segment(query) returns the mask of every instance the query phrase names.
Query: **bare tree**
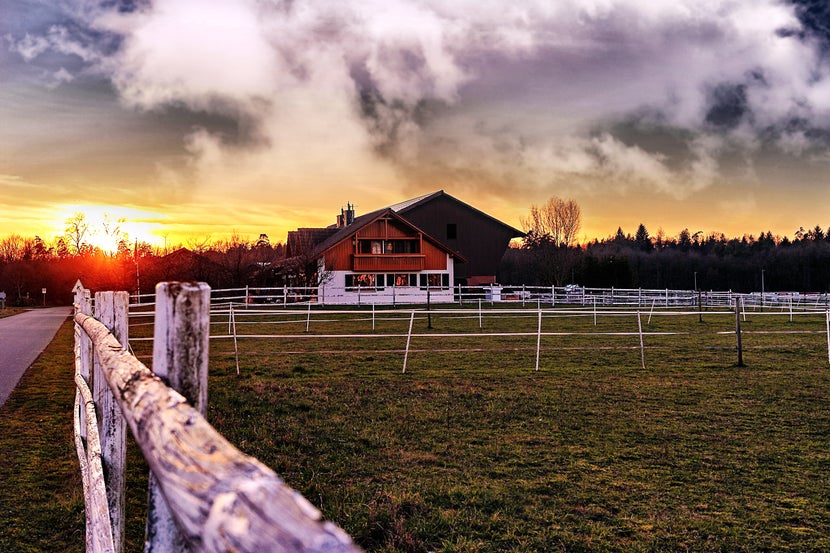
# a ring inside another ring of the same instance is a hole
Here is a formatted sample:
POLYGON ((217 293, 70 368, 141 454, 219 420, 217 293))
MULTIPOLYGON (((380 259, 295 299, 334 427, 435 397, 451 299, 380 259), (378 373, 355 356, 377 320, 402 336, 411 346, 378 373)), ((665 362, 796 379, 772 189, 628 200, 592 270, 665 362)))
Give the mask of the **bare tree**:
POLYGON ((541 206, 531 205, 529 217, 521 219, 522 224, 533 239, 553 244, 555 246, 572 246, 576 245, 582 221, 581 210, 580 206, 572 199, 564 200, 553 195, 547 202, 541 206))
POLYGON ((86 245, 86 238, 90 231, 90 225, 86 218, 86 215, 82 212, 76 212, 74 215, 65 221, 65 232, 64 236, 74 255, 80 255, 83 251, 86 245))
POLYGON ((581 227, 581 209, 574 200, 566 200, 553 196, 540 207, 535 205, 531 206, 529 216, 521 221, 527 232, 524 241, 524 247, 532 252, 533 265, 536 279, 539 284, 547 284, 563 285, 572 271, 578 258, 576 249, 578 233, 581 227))
POLYGON ((299 229, 288 233, 288 240, 286 246, 287 256, 283 263, 281 272, 286 280, 295 285, 303 287, 318 287, 330 281, 334 273, 326 268, 317 251, 317 245, 322 241, 323 237, 315 235, 314 229, 299 229))
POLYGON ((18 261, 24 257, 24 239, 20 236, 16 234, 12 234, 0 240, 0 262, 5 262, 9 263, 18 261))

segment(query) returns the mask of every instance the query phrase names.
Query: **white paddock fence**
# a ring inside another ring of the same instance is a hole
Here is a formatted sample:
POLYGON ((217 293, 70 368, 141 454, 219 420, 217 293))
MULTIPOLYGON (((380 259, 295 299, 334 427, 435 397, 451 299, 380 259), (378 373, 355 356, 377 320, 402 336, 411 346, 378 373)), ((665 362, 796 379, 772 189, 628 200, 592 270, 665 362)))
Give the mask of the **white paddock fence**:
POLYGON ((202 283, 162 283, 157 287, 154 326, 153 373, 127 350, 127 312, 129 295, 125 292, 96 292, 93 305, 89 293, 78 281, 75 291, 75 440, 82 476, 86 513, 86 552, 124 552, 124 493, 125 427, 129 427, 151 469, 145 551, 162 553, 183 551, 294 552, 359 552, 348 535, 332 523, 322 521, 320 512, 298 493, 286 485, 271 469, 235 448, 206 421, 210 288, 202 283))
MULTIPOLYGON (((656 289, 591 288, 574 285, 557 286, 504 285, 494 284, 481 286, 453 286, 453 301, 460 306, 482 302, 487 304, 540 305, 548 307, 577 306, 585 307, 678 308, 690 307, 709 308, 732 308, 739 297, 746 309, 800 310, 807 309, 824 311, 830 307, 830 293, 774 292, 737 293, 730 291, 707 291, 656 289)), ((317 287, 247 287, 212 290, 212 302, 245 305, 258 304, 288 307, 310 303, 317 305, 343 305, 342 301, 330 291, 322 295, 317 287)), ((375 287, 360 289, 360 294, 350 296, 361 306, 389 304, 389 289, 393 288, 391 305, 425 304, 425 290, 418 287, 375 287)), ((152 294, 130 297, 133 305, 152 304, 154 299, 152 294)))
MULTIPOLYGON (((389 362, 399 355, 402 360, 402 372, 406 372, 411 353, 434 352, 438 347, 445 354, 532 350, 535 354, 534 368, 539 371, 542 354, 558 350, 638 350, 639 364, 646 369, 646 349, 670 348, 694 341, 713 352, 734 346, 739 365, 743 365, 741 320, 746 322, 748 313, 756 320, 769 319, 775 324, 764 329, 752 327, 742 333, 753 335, 749 347, 754 349, 760 336, 802 336, 816 346, 813 335, 827 334, 827 358, 830 362, 830 312, 814 297, 779 303, 776 307, 755 303, 752 296, 726 293, 723 305, 679 307, 651 298, 649 303, 640 300, 649 295, 635 290, 612 296, 623 304, 605 306, 593 300, 588 306, 561 303, 554 307, 541 299, 500 302, 467 298, 462 305, 370 305, 329 307, 310 301, 283 304, 266 302, 251 289, 220 290, 211 307, 211 340, 231 342, 237 374, 240 370, 240 355, 268 355, 267 341, 284 342, 269 353, 282 356, 311 354, 382 353, 389 362), (652 325, 652 319, 703 322, 704 318, 711 324, 703 326, 652 325), (568 337, 587 346, 560 346, 568 337), (775 327, 783 319, 796 324, 785 327, 775 327), (626 298, 639 298, 633 305, 625 304, 626 298), (429 345, 420 351, 412 343, 429 345), (466 346, 461 343, 482 344, 478 346, 466 346), (385 344, 378 349, 379 339, 385 344)), ((146 329, 152 326, 150 304, 131 304, 131 323, 138 336, 131 339, 134 344, 151 340, 146 329)), ((683 291, 676 291, 668 297, 682 298, 683 291)))

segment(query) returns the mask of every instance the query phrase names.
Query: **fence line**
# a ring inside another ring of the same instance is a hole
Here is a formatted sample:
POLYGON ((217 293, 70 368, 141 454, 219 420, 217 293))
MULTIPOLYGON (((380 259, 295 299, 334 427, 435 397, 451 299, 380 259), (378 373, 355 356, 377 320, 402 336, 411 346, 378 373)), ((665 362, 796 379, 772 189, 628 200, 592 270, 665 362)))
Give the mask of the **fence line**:
MULTIPOLYGON (((460 305, 482 301, 491 305, 517 303, 524 306, 528 303, 554 307, 564 305, 634 306, 644 308, 654 305, 664 307, 732 307, 736 297, 742 297, 747 308, 755 310, 773 309, 782 310, 801 307, 824 311, 830 307, 830 294, 816 292, 804 293, 792 291, 740 293, 729 291, 716 291, 656 289, 637 288, 633 289, 584 287, 575 285, 559 286, 541 286, 492 284, 483 286, 453 286, 442 290, 452 292, 454 302, 460 305)), ((245 307, 264 304, 287 306, 310 303, 321 305, 334 304, 343 305, 341 298, 346 297, 329 289, 323 295, 317 287, 250 287, 221 289, 212 291, 213 303, 235 303, 245 307)), ((423 288, 395 288, 392 305, 420 304, 424 302, 423 288)), ((360 294, 358 305, 387 304, 368 288, 360 294)), ((132 303, 135 307, 152 305, 153 295, 132 295, 132 303)))
MULTIPOLYGON (((362 309, 312 309, 306 304, 301 311, 289 309, 270 309, 228 310, 229 324, 228 335, 216 334, 210 337, 214 340, 233 339, 233 354, 239 371, 239 340, 262 339, 289 340, 300 342, 306 340, 340 340, 345 339, 368 340, 406 338, 398 350, 385 349, 384 352, 403 352, 403 372, 407 370, 410 355, 412 339, 471 339, 536 337, 535 349, 536 353, 535 371, 540 366, 541 350, 555 350, 560 348, 542 348, 541 338, 577 336, 594 337, 609 336, 638 336, 638 345, 629 347, 621 345, 615 349, 632 349, 637 346, 640 351, 640 367, 646 369, 646 338, 664 336, 683 336, 735 334, 741 330, 719 331, 645 330, 642 310, 612 308, 608 307, 527 309, 513 308, 494 308, 476 310, 474 303, 471 308, 407 309, 389 307, 379 312, 388 315, 380 318, 375 306, 366 306, 362 309), (593 316, 596 327, 598 317, 624 319, 637 316, 637 327, 629 331, 559 331, 543 328, 543 322, 563 318, 593 316), (458 330, 415 332, 413 327, 399 331, 382 330, 378 332, 376 324, 378 320, 393 323, 431 321, 431 316, 439 316, 442 321, 479 319, 479 331, 458 330), (504 322, 494 324, 491 332, 482 331, 485 312, 488 320, 537 319, 535 331, 516 329, 496 331, 499 326, 504 327, 504 322), (274 333, 252 332, 239 332, 237 325, 256 325, 260 326, 293 324, 298 329, 288 332, 278 330, 274 333), (371 321, 371 330, 346 330, 339 333, 327 325, 371 321), (317 333, 309 333, 312 314, 317 333), (237 321, 236 314, 245 319, 237 321), (303 324, 304 332, 298 327, 303 324)), ((667 309, 649 310, 648 326, 654 316, 671 317, 696 315, 699 322, 703 322, 702 315, 709 317, 740 317, 746 320, 746 311, 741 304, 741 298, 736 296, 736 308, 732 310, 697 310, 667 309)), ((825 330, 772 330, 743 331, 744 334, 816 334, 825 330)), ((224 310, 212 310, 213 325, 224 325, 224 310)), ((791 321, 797 316, 817 316, 817 310, 793 311, 788 314, 791 321)), ((754 311, 752 317, 781 317, 787 313, 764 311, 754 311)), ((303 351, 282 352, 293 354, 321 352, 313 348, 303 351)), ((362 349, 339 350, 340 353, 366 351, 362 349)), ((479 351, 468 349, 457 349, 445 351, 479 351)), ((828 332, 828 348, 830 348, 830 332, 828 332)), ((738 351, 739 363, 743 352, 738 351)), ((587 349, 614 349, 610 348, 582 348, 587 349)), ((135 341, 150 339, 141 337, 135 341)))
MULTIPOLYGON (((624 336, 635 335, 639 337, 640 365, 645 369, 645 348, 643 337, 673 335, 695 335, 701 332, 649 332, 643 330, 642 309, 599 307, 595 303, 589 307, 554 307, 543 309, 537 305, 533 310, 516 306, 483 308, 479 299, 479 308, 474 304, 467 308, 446 306, 432 309, 428 306, 409 309, 388 305, 380 312, 375 305, 347 309, 313 308, 311 303, 303 304, 302 309, 257 307, 237 310, 233 304, 228 304, 227 311, 216 305, 210 316, 221 319, 227 313, 229 328, 227 335, 215 334, 210 339, 233 339, 236 364, 239 373, 239 339, 285 339, 302 340, 306 338, 327 339, 406 338, 408 343, 413 338, 473 338, 537 336, 537 352, 536 367, 540 361, 541 337, 588 336, 624 336), (599 316, 620 318, 637 317, 637 330, 630 332, 565 332, 545 331, 539 326, 535 331, 483 332, 485 313, 488 320, 515 318, 541 318, 545 320, 572 317, 593 317, 593 324, 597 327, 599 316), (423 320, 431 321, 433 314, 445 320, 478 318, 479 333, 443 332, 416 333, 377 332, 375 323, 379 320, 389 322, 423 320), (304 324, 305 333, 285 333, 239 332, 238 325, 286 325, 304 324), (359 322, 371 321, 373 331, 333 333, 325 328, 327 323, 359 322), (309 333, 313 313, 315 325, 323 325, 324 329, 309 333)), ((747 311, 743 306, 743 296, 734 295, 735 309, 691 310, 660 307, 656 309, 654 300, 650 306, 647 325, 651 325, 654 316, 669 317, 697 315, 698 322, 703 322, 703 315, 710 317, 734 315, 746 319, 747 311)), ((753 311, 753 317, 763 317, 788 315, 791 322, 797 316, 815 316, 818 312, 812 308, 797 310, 788 307, 788 312, 776 311, 753 311)), ((799 333, 813 333, 805 330, 768 331, 761 331, 766 334, 799 333)), ((404 371, 409 361, 409 347, 404 347, 404 371)), ((147 312, 136 312, 135 317, 147 316, 147 312)), ((212 325, 221 325, 225 323, 215 321, 212 325)), ((828 348, 830 344, 830 333, 828 333, 828 348)), ((736 328, 730 334, 741 331, 736 328)), ((141 337, 135 341, 150 339, 141 337)), ((739 363, 742 354, 739 350, 739 363)))
MULTIPOLYGON (((167 506, 176 526, 169 531, 160 528, 157 520, 148 520, 148 551, 309 551, 354 552, 359 550, 342 530, 330 522, 321 522, 321 513, 298 493, 286 486, 271 469, 236 449, 212 427, 198 410, 133 356, 103 323, 85 312, 83 286, 76 286, 76 359, 79 378, 75 412, 76 436, 87 510, 87 551, 117 553, 123 549, 123 527, 108 523, 120 514, 113 512, 114 500, 101 498, 100 474, 120 470, 123 482, 123 467, 112 465, 98 449, 97 435, 91 427, 83 438, 80 426, 81 400, 87 415, 87 426, 94 426, 97 400, 86 395, 87 378, 82 377, 82 336, 87 334, 93 346, 96 371, 92 376, 94 385, 108 388, 150 467, 161 493, 156 499, 167 506), (96 466, 96 459, 102 460, 100 472, 96 466)), ((206 285, 197 285, 195 292, 186 285, 171 285, 156 301, 154 364, 166 365, 169 380, 203 400, 201 388, 206 381, 208 308, 209 296, 201 304, 198 298, 210 293, 206 285), (189 377, 199 382, 181 382, 189 377)), ((118 294, 96 295, 96 315, 108 305, 119 305, 118 294)), ((109 411, 103 411, 99 426, 110 426, 109 411)), ((150 518, 164 517, 155 502, 150 512, 150 518)), ((116 495, 122 491, 107 488, 104 495, 116 495)), ((126 302, 122 314, 126 318, 126 302)))

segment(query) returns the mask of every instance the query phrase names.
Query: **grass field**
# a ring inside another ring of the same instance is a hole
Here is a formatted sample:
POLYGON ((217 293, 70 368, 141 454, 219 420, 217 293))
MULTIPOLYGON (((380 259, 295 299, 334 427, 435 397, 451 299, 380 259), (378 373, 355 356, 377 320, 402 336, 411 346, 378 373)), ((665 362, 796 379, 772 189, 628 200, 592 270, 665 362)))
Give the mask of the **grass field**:
MULTIPOLYGON (((270 317, 237 315, 238 334, 291 334, 297 338, 240 338, 238 376, 231 339, 213 339, 208 419, 238 447, 269 465, 370 551, 830 551, 830 491, 826 477, 830 464, 830 383, 824 313, 789 321, 786 315, 750 314, 743 324, 746 367, 735 367, 734 315, 675 316, 643 317, 646 370, 641 369, 637 316, 599 317, 545 317, 541 340, 540 372, 534 371, 538 318, 532 310, 520 317, 484 318, 481 330, 474 312, 462 319, 434 312, 432 331, 419 315, 412 339, 406 374, 401 373, 409 316, 404 311, 377 315, 374 333, 398 336, 359 338, 320 338, 329 333, 372 334, 372 322, 365 312, 357 322, 354 314, 314 316, 307 332, 304 313, 287 325, 270 317), (462 331, 469 334, 528 331, 528 336, 435 336, 462 331)), ((13 524, 0 525, 0 551, 75 550, 82 537, 82 504, 69 432, 71 400, 71 335, 65 327, 0 413, 0 455, 13 462, 0 468, 0 483, 12 494, 0 504, 2 516, 13 524), (51 492, 59 497, 46 508, 35 503, 51 492), (47 549, 49 535, 68 545, 47 549), (34 458, 60 459, 45 469, 34 458)), ((143 466, 131 451, 128 551, 140 551, 142 534, 143 466)), ((130 332, 139 337, 152 331, 140 318, 130 332)), ((150 343, 135 342, 136 354, 146 359, 150 343)), ((212 333, 227 333, 227 319, 218 318, 212 333)))
POLYGON ((11 307, 7 307, 4 309, 0 310, 0 318, 3 318, 15 315, 23 312, 27 310, 27 308, 11 307))

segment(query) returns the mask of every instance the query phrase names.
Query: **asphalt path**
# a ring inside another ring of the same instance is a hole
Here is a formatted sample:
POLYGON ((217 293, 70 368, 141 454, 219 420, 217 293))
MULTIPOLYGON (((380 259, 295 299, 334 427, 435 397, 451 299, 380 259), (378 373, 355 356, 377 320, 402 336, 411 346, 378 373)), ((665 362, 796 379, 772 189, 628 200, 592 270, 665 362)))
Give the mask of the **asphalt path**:
POLYGON ((60 326, 71 314, 71 308, 67 307, 38 309, 0 319, 0 406, 3 405, 27 369, 52 340, 60 326))

